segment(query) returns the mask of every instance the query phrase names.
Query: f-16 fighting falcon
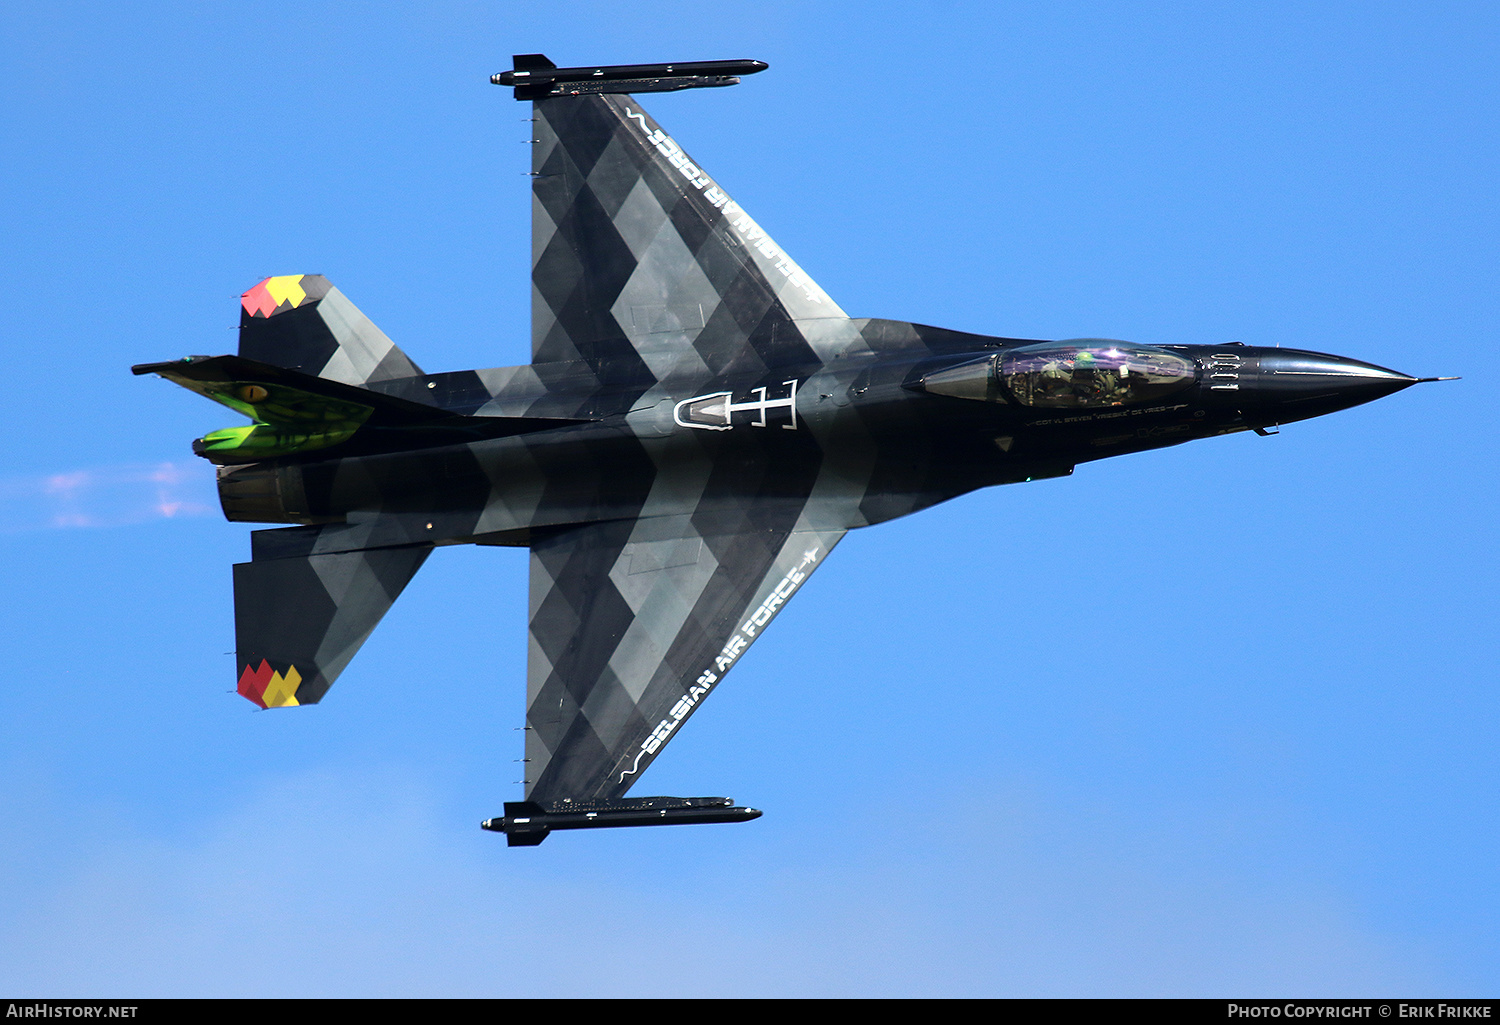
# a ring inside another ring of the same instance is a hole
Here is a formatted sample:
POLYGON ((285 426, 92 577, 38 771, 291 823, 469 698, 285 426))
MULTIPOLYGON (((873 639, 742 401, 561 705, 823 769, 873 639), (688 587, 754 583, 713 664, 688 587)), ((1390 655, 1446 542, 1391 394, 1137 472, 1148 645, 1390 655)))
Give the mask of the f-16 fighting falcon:
POLYGON ((524 797, 483 825, 529 847, 559 829, 751 820, 761 813, 723 798, 625 797, 848 531, 906 515, 982 487, 1068 475, 1082 462, 1317 417, 1400 391, 1418 379, 1364 362, 1313 352, 1239 345, 1144 345, 1104 339, 1040 340, 983 336, 896 321, 849 316, 640 105, 635 94, 733 84, 768 65, 750 60, 560 69, 542 55, 522 55, 493 79, 533 109, 532 362, 522 366, 426 374, 322 275, 270 276, 243 294, 237 354, 137 365, 245 415, 252 423, 209 433, 193 449, 216 466, 220 499, 228 520, 293 525, 251 532, 251 561, 234 566, 238 692, 262 708, 318 703, 436 545, 518 545, 531 550, 524 797))

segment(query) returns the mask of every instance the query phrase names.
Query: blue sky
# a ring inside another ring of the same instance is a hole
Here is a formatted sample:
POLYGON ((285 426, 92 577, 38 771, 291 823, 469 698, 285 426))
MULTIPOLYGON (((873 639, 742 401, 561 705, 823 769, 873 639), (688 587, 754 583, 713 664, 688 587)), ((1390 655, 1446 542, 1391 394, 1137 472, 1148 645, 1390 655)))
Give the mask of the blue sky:
POLYGON ((0 342, 9 364, 0 504, 7 709, 0 728, 0 990, 42 995, 1491 995, 1500 990, 1500 853, 1493 394, 1500 239, 1496 133, 1500 12, 1491 4, 689 4, 271 4, 232 13, 188 4, 61 4, 9 11, 0 115, 0 342), (754 57, 772 66, 737 88, 654 97, 651 112, 849 312, 1012 336, 1274 344, 1339 353, 1418 375, 1464 375, 1313 422, 1088 465, 1068 479, 995 489, 850 536, 651 771, 641 793, 724 794, 767 811, 752 825, 556 835, 537 850, 512 850, 476 825, 518 794, 525 649, 525 553, 452 548, 435 554, 321 706, 262 714, 234 694, 229 564, 248 558, 247 528, 218 518, 210 468, 189 454, 190 439, 227 424, 217 407, 127 368, 137 362, 233 350, 237 294, 269 274, 323 272, 429 371, 527 360, 527 109, 486 81, 520 50, 573 64, 754 57))

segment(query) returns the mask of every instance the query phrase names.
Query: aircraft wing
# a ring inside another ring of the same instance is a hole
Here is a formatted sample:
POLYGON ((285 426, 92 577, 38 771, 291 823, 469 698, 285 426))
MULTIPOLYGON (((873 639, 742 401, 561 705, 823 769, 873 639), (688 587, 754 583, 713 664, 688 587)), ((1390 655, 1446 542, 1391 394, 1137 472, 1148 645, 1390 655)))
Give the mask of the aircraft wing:
MULTIPOLYGON (((765 457, 754 446, 795 441, 805 456, 814 449, 806 424, 767 424, 763 415, 734 445, 720 441, 695 456, 691 442, 657 454, 651 494, 638 513, 531 537, 526 799, 557 812, 557 802, 617 799, 627 791, 849 528, 864 523, 865 484, 807 457, 780 464, 763 490, 707 469, 765 457), (702 489, 704 473, 725 485, 702 489), (781 442, 783 428, 804 432, 781 442)), ((782 368, 823 366, 859 339, 841 309, 609 75, 641 69, 557 69, 542 56, 529 55, 500 84, 518 84, 517 97, 533 103, 533 368, 541 380, 564 382, 586 400, 563 415, 593 415, 594 393, 640 393, 639 407, 694 393, 710 401, 726 395, 732 381, 783 386, 782 368)), ((758 62, 731 62, 720 67, 758 70, 758 62)), ((668 77, 704 68, 656 68, 668 77)))
POLYGON ((629 95, 601 95, 538 100, 534 105, 533 190, 533 363, 588 367, 600 381, 762 373, 768 368, 821 361, 834 353, 823 349, 809 323, 846 320, 844 312, 766 233, 629 95))
POLYGON ((804 509, 750 508, 735 526, 695 523, 693 515, 598 523, 567 530, 531 545, 526 799, 539 802, 617 798, 625 793, 841 539, 845 529, 808 529, 804 509))

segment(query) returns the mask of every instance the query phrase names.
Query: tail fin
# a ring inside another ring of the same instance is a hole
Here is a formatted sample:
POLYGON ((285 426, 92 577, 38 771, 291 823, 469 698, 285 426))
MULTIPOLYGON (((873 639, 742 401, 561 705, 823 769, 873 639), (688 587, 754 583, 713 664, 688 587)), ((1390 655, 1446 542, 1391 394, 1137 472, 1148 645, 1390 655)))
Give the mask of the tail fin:
POLYGON ((339 675, 430 554, 431 544, 318 554, 321 527, 252 532, 252 562, 234 565, 238 692, 263 708, 317 703, 339 675))
POLYGON ((266 278, 242 295, 239 356, 362 388, 376 382, 421 375, 421 371, 395 344, 322 275, 292 275, 266 278))
POLYGON ((577 419, 521 417, 469 416, 402 398, 238 356, 195 356, 173 361, 132 366, 135 375, 153 373, 245 415, 253 424, 216 431, 194 442, 194 453, 223 466, 312 453, 346 456, 396 449, 456 444, 590 422, 577 419))
POLYGON ((534 364, 583 360, 599 378, 660 380, 678 373, 745 371, 821 359, 797 322, 846 316, 836 303, 626 94, 556 96, 534 101, 533 305, 532 328, 534 364))

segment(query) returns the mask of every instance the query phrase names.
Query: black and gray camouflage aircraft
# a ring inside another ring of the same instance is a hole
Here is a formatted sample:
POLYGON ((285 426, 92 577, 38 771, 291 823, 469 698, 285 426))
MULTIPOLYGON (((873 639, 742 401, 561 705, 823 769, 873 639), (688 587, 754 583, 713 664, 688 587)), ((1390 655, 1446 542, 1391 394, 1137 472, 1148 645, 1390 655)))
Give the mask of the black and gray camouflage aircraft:
POLYGON ((722 798, 624 797, 664 748, 849 530, 906 515, 981 487, 1069 475, 1078 463, 1314 417, 1395 393, 1418 379, 1366 363, 1320 353, 1239 345, 1143 345, 1100 339, 1057 341, 981 336, 891 320, 850 317, 639 105, 632 94, 730 84, 767 66, 755 61, 559 69, 541 55, 523 55, 494 80, 533 105, 532 361, 525 366, 426 374, 322 275, 270 277, 243 294, 238 353, 137 366, 232 408, 253 422, 199 438, 193 450, 218 466, 218 490, 228 520, 296 525, 251 533, 251 561, 234 566, 238 691, 263 708, 317 703, 437 544, 523 545, 531 550, 524 798, 484 824, 517 845, 538 845, 552 829, 746 820, 761 814, 722 798))

